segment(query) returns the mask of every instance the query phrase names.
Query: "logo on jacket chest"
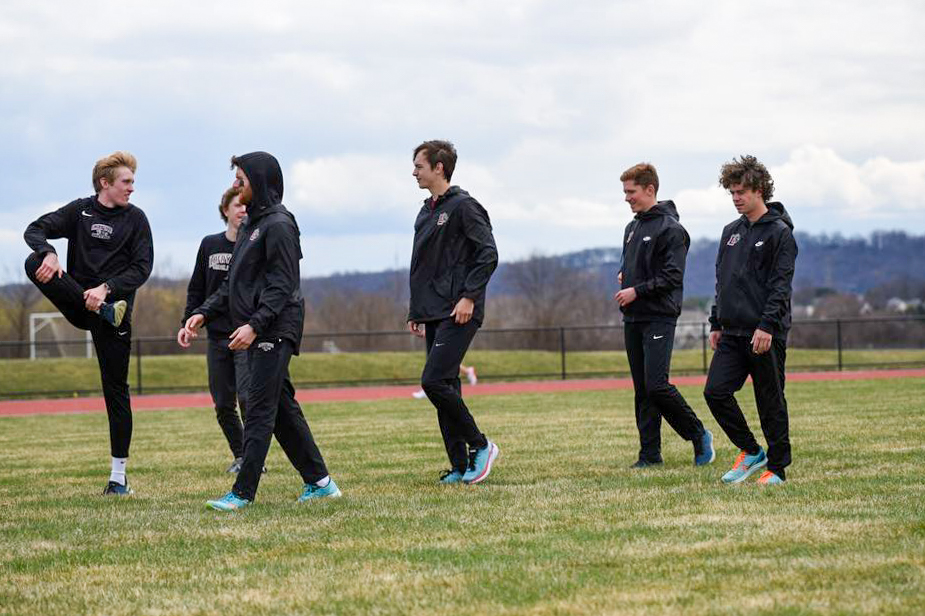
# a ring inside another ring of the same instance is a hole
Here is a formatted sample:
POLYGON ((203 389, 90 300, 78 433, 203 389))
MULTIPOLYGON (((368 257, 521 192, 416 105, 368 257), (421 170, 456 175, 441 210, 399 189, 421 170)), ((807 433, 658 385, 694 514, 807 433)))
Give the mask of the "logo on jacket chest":
POLYGON ((727 242, 727 246, 734 246, 740 241, 741 237, 742 236, 738 233, 731 235, 727 242))
POLYGON ((216 253, 209 256, 209 262, 208 267, 213 270, 228 271, 232 255, 231 253, 216 253))
POLYGON ((109 240, 113 233, 113 229, 111 226, 99 223, 91 224, 91 237, 98 239, 109 240))
POLYGON ((250 241, 254 241, 259 237, 260 233, 260 228, 256 228, 252 233, 249 238, 250 241))
POLYGON ((437 220, 437 226, 443 226, 449 219, 449 214, 446 212, 442 212, 439 216, 437 220))

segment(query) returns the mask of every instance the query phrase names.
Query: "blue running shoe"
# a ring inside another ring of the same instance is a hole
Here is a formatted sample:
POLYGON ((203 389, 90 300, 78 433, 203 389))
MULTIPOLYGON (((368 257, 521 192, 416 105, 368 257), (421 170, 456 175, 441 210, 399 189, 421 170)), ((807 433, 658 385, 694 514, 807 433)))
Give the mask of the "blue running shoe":
POLYGON ((493 442, 489 441, 484 448, 476 450, 470 450, 470 463, 469 468, 463 476, 463 482, 467 484, 475 484, 481 482, 488 476, 491 471, 492 466, 499 453, 498 447, 493 442))
POLYGON ((781 485, 786 481, 772 471, 766 470, 761 476, 756 483, 763 485, 781 485))
POLYGON ((722 476, 723 483, 732 484, 740 483, 756 472, 767 464, 767 455, 762 447, 756 455, 749 455, 745 451, 741 451, 732 468, 722 476))
POLYGON ((302 494, 296 502, 301 503, 311 500, 329 497, 330 498, 335 498, 343 495, 332 478, 325 487, 319 487, 312 483, 308 483, 304 485, 302 494))
POLYGON ((127 302, 124 300, 119 300, 113 303, 101 303, 99 310, 99 314, 101 318, 114 327, 120 327, 127 309, 127 302))
POLYGON ((713 435, 709 430, 705 430, 702 436, 694 441, 694 462, 695 466, 700 466, 712 463, 715 459, 715 450, 713 446, 713 435))
POLYGON ((450 484, 461 483, 463 480, 463 474, 458 471, 454 469, 455 470, 446 470, 442 471, 439 481, 439 483, 444 484, 450 484))
POLYGON ((133 490, 128 485, 127 480, 125 486, 114 481, 109 481, 103 493, 104 495, 123 496, 130 496, 134 494, 133 490))
POLYGON ((231 491, 218 499, 207 501, 207 506, 216 510, 225 512, 239 510, 251 504, 250 500, 240 498, 231 491))

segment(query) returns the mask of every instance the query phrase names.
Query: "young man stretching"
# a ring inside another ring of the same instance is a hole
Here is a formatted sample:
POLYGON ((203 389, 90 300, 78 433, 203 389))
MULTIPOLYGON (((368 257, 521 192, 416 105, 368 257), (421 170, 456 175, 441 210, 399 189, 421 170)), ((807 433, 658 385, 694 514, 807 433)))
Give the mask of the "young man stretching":
POLYGON ((791 461, 787 402, 784 395, 785 377, 786 339, 791 323, 792 282, 798 249, 792 233, 792 221, 781 203, 772 201, 774 183, 767 169, 754 156, 744 156, 722 166, 719 183, 729 191, 740 217, 723 229, 716 264, 716 296, 710 319, 711 326, 710 343, 715 352, 709 370, 704 395, 713 415, 733 444, 741 450, 732 468, 721 478, 724 483, 740 483, 766 465, 767 469, 757 481, 766 485, 782 484, 785 479, 785 469, 791 461), (759 419, 768 445, 767 453, 756 441, 734 396, 750 375, 752 379, 759 419))
POLYGON ((304 322, 304 302, 300 288, 299 260, 302 256, 299 239, 300 232, 294 217, 283 205, 283 176, 277 159, 264 151, 232 157, 237 187, 241 189, 240 201, 247 206, 248 215, 235 244, 228 275, 215 293, 193 312, 186 324, 190 336, 195 336, 200 325, 228 313, 233 328, 228 348, 232 351, 247 349, 250 379, 244 428, 244 458, 233 489, 220 498, 206 503, 210 507, 223 512, 244 508, 254 500, 271 439, 274 435, 304 482, 300 502, 326 497, 339 497, 341 493, 328 471, 295 394, 288 370, 291 357, 299 352, 304 322))
POLYGON ((109 423, 112 462, 110 479, 104 491, 106 495, 124 496, 133 494, 125 476, 132 433, 132 417, 128 380, 128 371, 131 348, 131 315, 136 291, 149 277, 153 264, 153 243, 149 224, 143 211, 128 202, 134 188, 135 157, 126 152, 116 152, 96 162, 92 175, 95 192, 93 196, 75 200, 55 211, 42 216, 27 227, 23 237, 33 251, 24 263, 27 276, 75 327, 91 332, 98 361, 109 423), (46 240, 66 237, 68 243, 66 272, 59 262, 54 247, 46 240))
POLYGON ((415 221, 415 231, 410 270, 410 306, 408 318, 409 331, 419 337, 426 337, 427 358, 422 375, 422 388, 437 410, 438 419, 451 468, 441 475, 441 483, 479 483, 489 475, 499 450, 479 429, 461 396, 460 365, 469 346, 484 318, 486 288, 499 260, 488 214, 484 208, 466 192, 450 183, 457 159, 455 148, 448 141, 423 142, 413 152, 414 175, 419 187, 430 192, 415 221))
POLYGON ((668 380, 676 323, 681 311, 686 257, 690 242, 689 235, 679 222, 677 210, 673 201, 656 201, 659 182, 656 170, 650 163, 640 163, 625 171, 621 176, 625 198, 635 216, 625 229, 622 265, 617 277, 622 289, 613 296, 623 313, 625 345, 635 391, 635 418, 640 437, 640 450, 633 468, 643 468, 662 464, 660 431, 662 416, 683 439, 693 443, 695 465, 709 464, 715 457, 711 434, 703 425, 677 389, 668 380))
MULTIPOLYGON (((249 376, 246 351, 233 351, 229 349, 229 336, 233 330, 229 315, 223 314, 213 319, 207 326, 208 334, 207 359, 209 387, 215 408, 216 417, 233 455, 233 461, 226 471, 230 473, 239 473, 243 460, 243 425, 236 409, 236 399, 243 418, 247 410, 246 396, 249 385, 249 376)), ((223 194, 219 207, 219 214, 227 226, 223 232, 207 236, 201 241, 193 273, 188 285, 186 307, 181 324, 186 323, 195 308, 216 291, 227 274, 239 228, 246 214, 246 206, 240 202, 240 189, 232 186, 223 194)), ((181 347, 187 348, 191 345, 188 329, 182 326, 177 335, 177 340, 181 347)))

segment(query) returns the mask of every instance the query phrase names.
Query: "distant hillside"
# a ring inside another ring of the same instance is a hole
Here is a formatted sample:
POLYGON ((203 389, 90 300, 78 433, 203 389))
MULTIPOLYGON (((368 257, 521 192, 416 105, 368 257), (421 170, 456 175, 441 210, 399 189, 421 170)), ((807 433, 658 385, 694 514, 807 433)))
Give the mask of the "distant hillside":
MULTIPOLYGON (((867 238, 845 238, 839 235, 815 235, 796 233, 799 251, 794 288, 826 287, 844 293, 861 293, 898 279, 925 280, 925 235, 917 236, 897 231, 876 231, 867 238)), ((402 269, 373 273, 348 273, 303 280, 303 289, 309 298, 316 298, 336 289, 378 293, 407 297, 407 272, 402 269)), ((688 297, 709 296, 714 293, 714 269, 719 240, 700 239, 692 242, 688 257, 685 279, 685 292, 688 297)), ((614 277, 620 263, 620 247, 602 247, 554 256, 563 266, 592 273, 603 287, 615 284, 614 277)), ((511 294, 503 274, 508 264, 502 263, 497 274, 492 279, 490 291, 493 295, 511 294)))

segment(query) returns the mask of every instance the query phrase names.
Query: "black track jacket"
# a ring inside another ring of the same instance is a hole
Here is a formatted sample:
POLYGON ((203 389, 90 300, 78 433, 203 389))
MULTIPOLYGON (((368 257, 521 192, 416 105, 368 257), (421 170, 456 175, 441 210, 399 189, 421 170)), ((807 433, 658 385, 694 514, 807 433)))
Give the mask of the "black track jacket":
POLYGON ((458 301, 465 296, 474 302, 473 319, 480 323, 484 320, 486 289, 490 278, 498 263, 498 254, 487 211, 465 191, 454 185, 435 201, 432 197, 426 200, 415 222, 415 234, 410 269, 410 294, 409 321, 422 322, 441 320, 449 317, 458 301))
POLYGON ((53 212, 43 215, 28 226, 23 237, 32 250, 42 255, 56 250, 47 240, 51 239, 66 238, 68 242, 66 271, 85 289, 93 288, 105 282, 111 289, 107 301, 123 299, 133 305, 135 291, 147 281, 153 266, 153 242, 149 223, 143 211, 132 204, 110 208, 103 206, 95 196, 77 199, 53 212))
POLYGON ((711 331, 721 330, 732 335, 751 336, 756 328, 785 339, 791 324, 791 306, 792 282, 798 250, 792 231, 793 224, 783 205, 778 202, 768 202, 767 206, 769 211, 752 225, 744 215, 724 228, 716 261, 716 295, 710 318, 711 331))
POLYGON ((675 323, 681 311, 683 296, 683 283, 687 254, 690 243, 689 235, 681 225, 675 204, 671 200, 658 202, 646 212, 638 213, 626 227, 623 244, 623 263, 621 269, 623 276, 622 289, 634 287, 638 298, 621 309, 624 313, 624 322, 649 322, 654 321, 675 323))
MULTIPOLYGON (((211 295, 216 291, 227 276, 235 243, 228 239, 225 231, 202 238, 195 265, 187 290, 187 301, 181 325, 185 323, 195 310, 211 295)), ((235 328, 231 327, 230 315, 226 314, 213 316, 207 327, 209 339, 227 338, 235 328)))
POLYGON ((228 273, 218 290, 191 314, 202 314, 207 321, 221 314, 230 313, 232 328, 248 323, 257 334, 257 340, 279 338, 291 341, 296 355, 300 348, 304 316, 304 304, 300 288, 299 261, 302 257, 299 240, 300 232, 293 215, 282 205, 283 181, 281 169, 275 157, 264 152, 254 152, 238 157, 240 167, 249 180, 253 195, 251 203, 247 205, 248 214, 239 229, 228 273))

